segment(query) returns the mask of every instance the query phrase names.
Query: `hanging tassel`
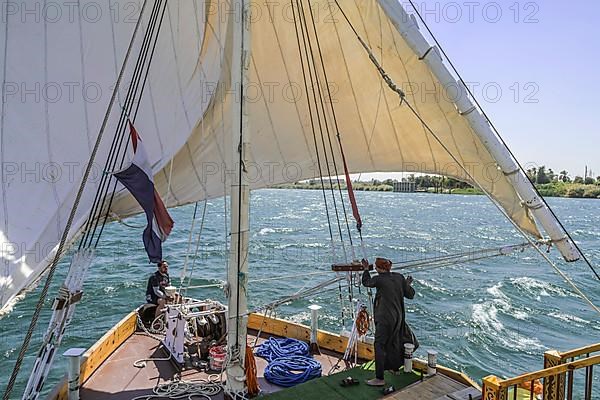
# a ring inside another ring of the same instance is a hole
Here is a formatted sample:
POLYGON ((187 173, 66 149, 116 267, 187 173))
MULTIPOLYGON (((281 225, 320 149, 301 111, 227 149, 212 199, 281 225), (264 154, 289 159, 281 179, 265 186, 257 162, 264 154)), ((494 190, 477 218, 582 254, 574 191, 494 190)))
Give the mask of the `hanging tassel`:
POLYGON ((246 380, 248 395, 251 397, 258 395, 260 391, 260 388, 258 383, 256 363, 254 355, 251 347, 247 345, 246 348, 245 362, 246 380))

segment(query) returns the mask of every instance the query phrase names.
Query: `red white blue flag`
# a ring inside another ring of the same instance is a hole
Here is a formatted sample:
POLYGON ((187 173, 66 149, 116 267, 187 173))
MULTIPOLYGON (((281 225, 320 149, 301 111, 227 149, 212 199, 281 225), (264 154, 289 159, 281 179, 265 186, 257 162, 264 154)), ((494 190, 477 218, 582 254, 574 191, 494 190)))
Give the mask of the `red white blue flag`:
POLYGON ((143 233, 143 242, 151 263, 152 262, 157 263, 162 260, 162 244, 167 238, 173 227, 174 223, 154 186, 152 170, 145 150, 141 139, 134 127, 132 123, 128 120, 131 138, 134 154, 131 165, 125 169, 114 174, 114 175, 130 192, 138 202, 143 209, 147 218, 148 224, 143 233))

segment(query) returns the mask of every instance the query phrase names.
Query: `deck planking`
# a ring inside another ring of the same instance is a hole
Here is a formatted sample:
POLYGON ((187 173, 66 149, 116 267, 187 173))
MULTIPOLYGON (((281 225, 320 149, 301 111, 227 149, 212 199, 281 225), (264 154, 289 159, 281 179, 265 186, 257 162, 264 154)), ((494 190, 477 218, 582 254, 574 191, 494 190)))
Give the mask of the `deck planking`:
MULTIPOLYGON (((102 399, 119 400, 130 400, 135 397, 152 394, 152 389, 158 385, 166 383, 180 376, 182 380, 193 380, 208 379, 209 375, 207 373, 191 369, 179 372, 170 361, 148 361, 145 368, 137 368, 132 365, 135 361, 145 358, 168 358, 166 353, 159 341, 143 334, 135 333, 122 344, 96 371, 81 387, 81 400, 98 400, 102 399)), ((264 370, 268 363, 263 359, 256 356, 257 373, 260 386, 263 393, 270 393, 283 389, 270 383, 264 379, 264 370)), ((327 374, 338 361, 339 354, 322 350, 322 354, 313 356, 322 364, 323 373, 327 374)), ((249 333, 249 344, 253 344, 256 337, 249 333)), ((223 392, 212 398, 216 400, 223 399, 223 392)), ((259 344, 269 337, 263 335, 258 340, 259 344)))
MULTIPOLYGON (((464 390, 469 389, 469 387, 441 374, 436 375, 425 379, 386 397, 386 399, 393 400, 423 400, 427 399, 432 400, 469 400, 468 393, 464 390)), ((477 394, 480 398, 481 393, 472 388, 473 400, 477 399, 477 394)))
MULTIPOLYGON (((98 400, 102 399, 117 400, 130 400, 139 396, 153 395, 152 389, 158 385, 169 382, 179 377, 183 380, 193 380, 208 379, 209 374, 193 369, 180 371, 169 361, 148 361, 145 368, 134 368, 133 363, 138 360, 145 358, 167 358, 167 354, 158 340, 140 333, 135 333, 116 349, 81 387, 81 400, 98 400)), ((386 397, 386 399, 411 400, 468 400, 468 395, 457 397, 456 393, 472 388, 473 400, 477 399, 477 390, 444 375, 438 373, 435 377, 425 379, 386 397)), ((264 370, 268 363, 264 359, 256 357, 257 373, 260 386, 263 393, 271 393, 284 389, 269 383, 264 378, 264 370)), ((338 352, 323 350, 321 354, 314 356, 321 363, 324 375, 328 375, 341 356, 338 352)), ((252 345, 256 339, 256 331, 249 331, 248 338, 248 343, 252 345)), ((271 336, 263 333, 257 343, 261 343, 271 336)), ((211 398, 217 400, 223 399, 223 392, 211 398)), ((339 372, 344 369, 337 369, 331 373, 339 372)))

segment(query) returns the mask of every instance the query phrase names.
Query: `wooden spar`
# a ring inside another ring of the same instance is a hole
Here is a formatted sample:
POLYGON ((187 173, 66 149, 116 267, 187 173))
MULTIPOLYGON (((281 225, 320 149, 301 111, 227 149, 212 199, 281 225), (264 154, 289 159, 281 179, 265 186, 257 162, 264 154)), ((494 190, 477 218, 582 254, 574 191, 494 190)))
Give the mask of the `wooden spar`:
MULTIPOLYGON (((351 263, 346 263, 332 264, 331 269, 332 267, 332 271, 339 272, 360 272, 365 270, 363 266, 360 262, 358 263, 355 262, 351 263)), ((372 264, 369 264, 368 271, 372 271, 374 268, 372 264)))
POLYGON ((394 25, 420 60, 426 63, 433 74, 440 82, 443 87, 456 88, 457 92, 455 105, 457 112, 466 118, 473 130, 496 161, 498 166, 509 180, 523 202, 523 206, 528 208, 549 236, 566 261, 571 262, 579 260, 581 255, 551 211, 540 197, 529 179, 497 135, 492 129, 490 124, 471 100, 468 91, 463 82, 456 80, 444 64, 439 49, 435 46, 431 46, 420 31, 415 18, 407 13, 402 5, 393 0, 379 0, 379 3, 394 25))
POLYGON ((233 12, 229 17, 233 26, 233 46, 231 62, 232 86, 234 93, 239 90, 239 97, 234 94, 232 105, 232 164, 238 173, 232 178, 230 189, 231 215, 231 239, 228 269, 228 332, 227 336, 228 356, 226 366, 227 379, 225 386, 225 396, 232 399, 243 398, 246 391, 244 362, 245 362, 247 328, 247 302, 246 291, 248 267, 249 198, 250 194, 245 172, 246 158, 249 143, 244 89, 247 79, 250 58, 248 0, 233 0, 233 12))

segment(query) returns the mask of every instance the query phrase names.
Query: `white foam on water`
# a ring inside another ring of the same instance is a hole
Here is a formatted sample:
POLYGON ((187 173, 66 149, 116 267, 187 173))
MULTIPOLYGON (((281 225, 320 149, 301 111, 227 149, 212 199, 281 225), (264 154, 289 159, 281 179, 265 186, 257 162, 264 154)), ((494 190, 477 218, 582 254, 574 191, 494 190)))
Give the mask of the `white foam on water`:
POLYGON ((103 291, 108 294, 116 292, 116 289, 115 288, 111 286, 108 286, 103 289, 103 291))
POLYGON ((420 279, 419 281, 418 279, 418 283, 433 291, 433 292, 444 293, 448 293, 447 289, 440 286, 438 286, 432 281, 431 281, 424 279, 420 279))
POLYGON ((503 284, 500 282, 485 290, 493 297, 489 300, 478 304, 473 304, 472 320, 482 329, 483 334, 491 338, 496 342, 504 347, 513 349, 530 351, 545 348, 537 338, 532 337, 528 337, 512 329, 507 329, 499 318, 499 314, 507 315, 519 320, 524 320, 529 316, 525 311, 517 310, 513 307, 508 296, 502 292, 503 284))
POLYGON ((271 228, 262 228, 258 233, 258 235, 266 235, 270 233, 275 233, 275 230, 271 228))
POLYGON ((473 307, 472 319, 475 322, 487 331, 494 331, 499 332, 504 330, 504 325, 499 321, 497 317, 498 311, 496 307, 493 303, 489 303, 478 304, 474 304, 473 307))
POLYGON ((588 321, 584 319, 569 314, 557 312, 552 312, 548 314, 548 316, 567 322, 572 323, 572 322, 580 324, 590 324, 590 321, 588 321))
POLYGON ((541 300, 541 297, 549 297, 553 295, 561 297, 569 297, 569 292, 561 288, 554 286, 547 282, 539 280, 529 277, 520 277, 518 278, 511 279, 511 283, 517 287, 520 291, 525 292, 536 299, 541 300))

